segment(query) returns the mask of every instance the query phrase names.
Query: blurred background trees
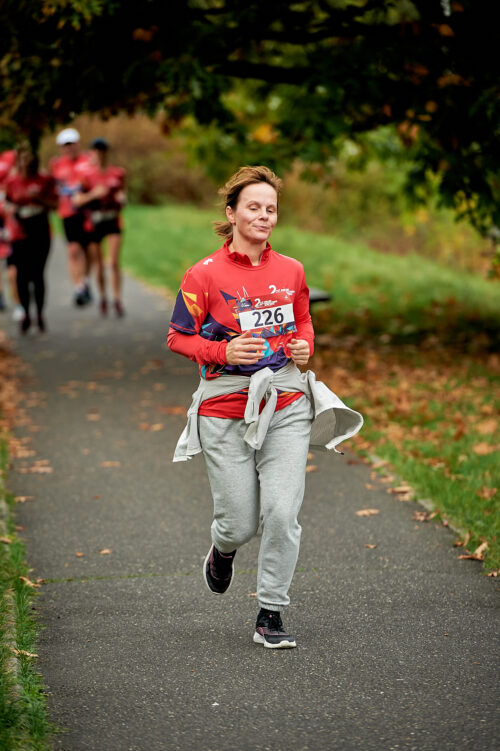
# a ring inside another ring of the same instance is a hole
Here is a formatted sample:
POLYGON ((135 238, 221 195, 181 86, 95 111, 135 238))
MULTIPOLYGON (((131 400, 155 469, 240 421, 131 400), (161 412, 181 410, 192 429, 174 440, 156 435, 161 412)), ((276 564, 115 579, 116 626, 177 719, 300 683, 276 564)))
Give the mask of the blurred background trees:
POLYGON ((153 135, 150 152, 135 153, 132 189, 141 200, 153 201, 165 193, 202 203, 205 180, 222 180, 241 162, 263 162, 313 184, 306 192, 312 219, 355 224, 376 205, 398 214, 407 237, 424 234, 431 212, 442 206, 468 221, 483 235, 496 235, 499 217, 500 117, 498 32, 488 0, 320 0, 291 3, 283 0, 191 0, 173 5, 157 0, 137 0, 125 3, 114 0, 4 0, 0 8, 0 90, 3 102, 0 125, 6 145, 18 131, 27 134, 36 145, 43 134, 87 112, 108 120, 122 113, 154 115, 168 139, 162 148, 153 135), (150 160, 156 144, 166 155, 172 179, 169 186, 151 187, 166 180, 158 161, 150 160), (405 214, 405 196, 422 207, 411 220, 405 214), (357 183, 355 207, 347 189, 357 183))

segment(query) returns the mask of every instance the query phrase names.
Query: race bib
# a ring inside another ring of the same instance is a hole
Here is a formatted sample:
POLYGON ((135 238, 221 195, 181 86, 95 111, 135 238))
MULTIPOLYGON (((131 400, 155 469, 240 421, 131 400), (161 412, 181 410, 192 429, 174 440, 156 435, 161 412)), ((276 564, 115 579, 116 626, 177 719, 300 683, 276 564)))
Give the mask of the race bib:
POLYGON ((257 335, 265 337, 270 337, 288 334, 296 331, 294 316, 293 303, 288 295, 281 293, 276 293, 272 296, 254 297, 236 300, 236 308, 242 332, 248 331, 257 335))

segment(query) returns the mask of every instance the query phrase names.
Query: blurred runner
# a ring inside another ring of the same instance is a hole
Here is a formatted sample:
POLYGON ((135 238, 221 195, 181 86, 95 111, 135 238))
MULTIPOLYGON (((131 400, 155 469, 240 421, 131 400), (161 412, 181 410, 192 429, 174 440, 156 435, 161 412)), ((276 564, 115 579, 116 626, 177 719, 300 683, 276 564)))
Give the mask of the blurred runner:
POLYGON ((12 316, 14 321, 20 321, 24 316, 24 312, 19 300, 16 276, 17 273, 16 268, 12 261, 12 257, 10 241, 7 236, 5 207, 4 203, 5 197, 5 181, 16 165, 17 154, 15 150, 11 150, 0 153, 0 311, 5 310, 6 306, 5 297, 3 291, 3 284, 1 263, 5 260, 10 297, 10 299, 14 307, 12 316))
POLYGON ((89 247, 91 261, 96 263, 97 271, 97 279, 100 295, 100 310, 102 315, 108 315, 108 306, 102 242, 106 237, 109 248, 113 297, 113 305, 116 315, 120 317, 125 314, 121 298, 121 280, 120 255, 122 236, 122 225, 121 212, 126 202, 125 183, 125 169, 108 164, 109 142, 103 138, 96 138, 91 142, 89 156, 93 168, 82 180, 83 192, 74 197, 74 204, 85 208, 89 224, 85 225, 92 229, 92 242, 89 247))
POLYGON ((17 284, 24 315, 20 325, 21 332, 26 333, 31 325, 30 309, 31 293, 30 285, 33 285, 37 314, 37 322, 40 332, 45 331, 45 321, 43 315, 45 295, 44 270, 50 248, 50 227, 48 217, 49 209, 56 209, 57 199, 54 180, 51 176, 38 170, 38 159, 33 153, 28 144, 23 144, 18 150, 16 170, 7 177, 5 188, 5 204, 7 216, 7 228, 11 242, 13 262, 17 270, 17 284))
POLYGON ((77 130, 73 128, 66 128, 59 133, 56 140, 61 152, 60 156, 52 160, 50 164, 50 172, 56 181, 58 197, 58 212, 63 221, 67 241, 69 272, 74 287, 73 298, 75 304, 82 307, 91 301, 91 295, 88 276, 90 261, 87 251, 91 238, 89 233, 85 231, 84 223, 85 219, 84 213, 74 204, 74 198, 82 189, 82 182, 91 169, 88 155, 80 153, 80 136, 77 130))

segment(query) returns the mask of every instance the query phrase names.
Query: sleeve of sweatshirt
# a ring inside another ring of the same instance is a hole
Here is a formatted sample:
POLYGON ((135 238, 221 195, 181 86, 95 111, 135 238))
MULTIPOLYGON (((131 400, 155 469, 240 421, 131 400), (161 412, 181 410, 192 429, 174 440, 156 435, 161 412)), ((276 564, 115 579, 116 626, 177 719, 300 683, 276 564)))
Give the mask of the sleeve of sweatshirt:
POLYGON ((302 267, 298 287, 298 291, 295 298, 294 305, 294 313, 296 328, 297 326, 296 338, 306 340, 310 348, 310 356, 314 351, 314 331, 309 309, 309 290, 307 286, 303 268, 302 267))
POLYGON ((203 283, 190 268, 183 278, 174 309, 167 338, 167 345, 172 351, 185 356, 201 365, 216 364, 225 364, 227 341, 211 341, 199 335, 200 330, 208 312, 207 303, 208 293, 203 287, 203 283))

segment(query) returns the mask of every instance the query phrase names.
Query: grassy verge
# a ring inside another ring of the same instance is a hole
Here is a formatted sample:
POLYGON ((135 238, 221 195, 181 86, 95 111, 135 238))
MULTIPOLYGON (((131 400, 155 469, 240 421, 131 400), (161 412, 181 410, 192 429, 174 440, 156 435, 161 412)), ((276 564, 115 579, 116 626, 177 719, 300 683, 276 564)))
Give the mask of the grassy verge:
MULTIPOLYGON (((310 286, 321 287, 329 291, 333 299, 332 307, 317 318, 320 331, 329 331, 333 327, 339 335, 357 334, 364 337, 384 336, 384 340, 397 344, 435 342, 472 351, 500 349, 500 328, 498 324, 500 309, 498 284, 472 274, 446 267, 415 255, 398 256, 377 252, 361 242, 356 242, 333 236, 304 232, 290 226, 278 226, 273 235, 273 246, 277 251, 297 257, 304 265, 310 286)), ((218 248, 218 240, 211 230, 211 222, 218 217, 215 212, 184 206, 143 207, 130 206, 127 210, 124 263, 129 270, 153 284, 177 287, 186 267, 218 248)))
MULTIPOLYGON (((498 412, 500 405, 500 358, 494 352, 500 343, 500 298, 498 284, 415 256, 399 256, 379 253, 359 243, 282 226, 273 233, 273 248, 302 260, 310 285, 326 288, 332 295, 332 304, 314 314, 319 348, 312 365, 332 388, 367 417, 366 425, 354 446, 366 454, 374 454, 387 460, 395 473, 412 485, 407 495, 430 499, 441 514, 469 535, 470 551, 487 541, 486 566, 500 567, 499 470, 500 448, 498 412)), ((124 261, 129 271, 151 283, 175 290, 186 267, 218 247, 210 228, 215 213, 184 206, 128 207, 124 261)))
POLYGON ((7 464, 7 449, 4 441, 0 439, 0 657, 0 748, 4 751, 49 751, 49 740, 52 730, 47 718, 46 702, 40 677, 34 667, 36 643, 36 627, 32 614, 34 591, 25 562, 25 550, 16 535, 15 525, 11 513, 13 501, 5 491, 4 480, 7 464))

